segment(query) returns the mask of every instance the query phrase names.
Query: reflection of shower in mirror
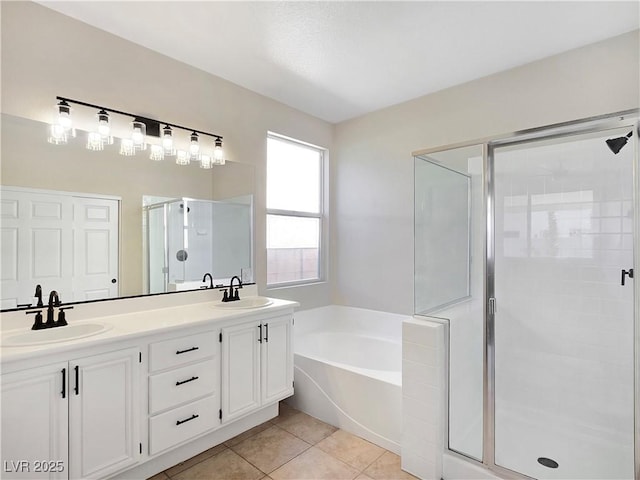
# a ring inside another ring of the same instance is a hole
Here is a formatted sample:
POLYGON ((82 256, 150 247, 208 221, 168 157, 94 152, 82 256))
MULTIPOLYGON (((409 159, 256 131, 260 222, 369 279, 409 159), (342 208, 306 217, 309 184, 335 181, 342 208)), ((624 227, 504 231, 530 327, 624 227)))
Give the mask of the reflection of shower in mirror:
POLYGON ((145 241, 145 253, 147 285, 147 293, 159 293, 192 289, 201 287, 203 275, 207 272, 212 272, 215 285, 223 285, 228 283, 228 279, 243 272, 251 271, 251 256, 252 195, 247 195, 218 201, 181 198, 176 199, 153 197, 144 197, 145 241))

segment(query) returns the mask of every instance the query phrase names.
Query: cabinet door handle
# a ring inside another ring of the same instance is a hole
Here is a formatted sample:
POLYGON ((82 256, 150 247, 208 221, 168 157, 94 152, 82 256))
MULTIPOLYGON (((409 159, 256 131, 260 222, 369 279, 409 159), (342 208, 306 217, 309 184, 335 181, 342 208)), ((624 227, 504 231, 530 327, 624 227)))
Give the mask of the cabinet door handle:
POLYGON ((66 398, 66 368, 63 368, 61 372, 62 372, 62 389, 61 394, 62 398, 66 398))
POLYGON ((79 393, 79 367, 77 364, 74 368, 75 374, 75 384, 74 389, 75 395, 78 395, 79 393))
POLYGON ((176 351, 176 355, 177 355, 189 352, 194 351, 199 349, 199 347, 195 346, 185 350, 180 350, 176 351))
POLYGON ((197 380, 200 377, 196 376, 193 376, 192 378, 182 381, 178 381, 176 382, 176 386, 183 385, 183 384, 197 380))
POLYGON ((178 420, 176 423, 177 426, 187 422, 195 419, 199 417, 199 415, 195 414, 194 413, 191 417, 183 420, 178 420))
POLYGON ((265 339, 264 337, 265 342, 268 342, 268 323, 267 323, 263 326, 265 326, 265 339))
POLYGON ((261 324, 258 326, 259 330, 259 335, 258 342, 261 343, 262 343, 262 324, 261 324))

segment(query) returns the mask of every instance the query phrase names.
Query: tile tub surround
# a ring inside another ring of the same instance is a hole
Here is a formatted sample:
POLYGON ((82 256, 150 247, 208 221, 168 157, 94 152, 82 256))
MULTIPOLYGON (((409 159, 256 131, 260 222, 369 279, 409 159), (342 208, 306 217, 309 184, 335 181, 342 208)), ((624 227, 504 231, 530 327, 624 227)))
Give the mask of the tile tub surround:
POLYGON ((162 472, 154 476, 150 480, 194 480, 198 479, 217 480, 254 480, 267 479, 280 480, 309 479, 410 480, 416 478, 401 470, 398 456, 358 437, 320 421, 281 402, 279 416, 162 472))
POLYGON ((445 448, 445 407, 446 403, 445 354, 445 324, 437 321, 429 321, 427 317, 414 317, 403 322, 402 369, 402 409, 403 429, 401 455, 403 469, 423 479, 441 479, 443 470, 443 455, 445 448))

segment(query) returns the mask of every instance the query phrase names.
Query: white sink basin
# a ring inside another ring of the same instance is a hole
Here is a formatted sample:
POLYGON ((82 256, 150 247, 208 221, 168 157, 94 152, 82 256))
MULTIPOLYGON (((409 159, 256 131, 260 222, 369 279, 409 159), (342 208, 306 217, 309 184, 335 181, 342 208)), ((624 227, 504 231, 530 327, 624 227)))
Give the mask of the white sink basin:
POLYGON ((218 308, 235 309, 249 309, 258 308, 270 305, 273 303, 273 300, 265 297, 261 297, 250 297, 234 301, 215 304, 214 306, 218 308))
POLYGON ((81 324, 72 324, 65 326, 39 330, 30 330, 25 332, 15 333, 8 333, 0 339, 2 347, 15 347, 28 346, 68 341, 96 335, 107 331, 111 329, 111 325, 99 323, 85 323, 81 324))

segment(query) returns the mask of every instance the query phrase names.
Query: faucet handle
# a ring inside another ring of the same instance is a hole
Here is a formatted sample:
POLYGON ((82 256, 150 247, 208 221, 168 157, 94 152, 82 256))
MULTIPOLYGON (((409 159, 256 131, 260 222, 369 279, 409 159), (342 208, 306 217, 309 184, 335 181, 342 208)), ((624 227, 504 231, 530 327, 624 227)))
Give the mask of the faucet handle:
POLYGON ((224 293, 223 297, 221 301, 223 302, 227 302, 230 301, 228 294, 228 293, 227 289, 221 289, 218 291, 223 291, 224 293))
POLYGON ((35 310, 31 311, 25 312, 25 314, 35 314, 35 320, 33 325, 30 329, 35 330, 43 329, 44 327, 43 321, 42 310, 35 310))
POLYGON ((67 320, 66 322, 65 310, 71 309, 75 308, 72 306, 66 306, 68 307, 63 307, 59 308, 58 317, 56 324, 56 326, 64 326, 68 325, 67 320))

